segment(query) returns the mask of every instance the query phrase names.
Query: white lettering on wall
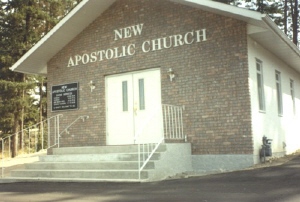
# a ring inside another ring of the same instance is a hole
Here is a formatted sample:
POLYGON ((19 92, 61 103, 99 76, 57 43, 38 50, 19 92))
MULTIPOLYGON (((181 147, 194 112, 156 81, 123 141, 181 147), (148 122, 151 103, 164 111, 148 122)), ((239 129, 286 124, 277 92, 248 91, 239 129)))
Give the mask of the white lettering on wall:
POLYGON ((149 52, 151 50, 150 47, 150 41, 144 41, 142 45, 142 51, 145 52, 149 52))
POLYGON ((194 41, 194 32, 193 31, 191 32, 187 32, 184 37, 184 43, 187 44, 192 44, 194 41), (189 38, 189 35, 191 35, 191 38, 189 38))
MULTIPOLYGON (((183 34, 177 34, 168 36, 161 38, 150 39, 145 41, 141 44, 141 49, 143 53, 147 53, 151 51, 156 51, 173 48, 179 47, 185 45, 190 45, 194 43, 198 43, 202 42, 207 41, 206 29, 201 29, 194 31, 194 30, 187 32, 183 34)), ((137 48, 136 44, 131 44, 127 45, 124 45, 120 47, 109 48, 104 50, 99 50, 89 53, 85 53, 80 55, 70 56, 67 67, 72 67, 77 66, 81 64, 86 64, 106 60, 110 60, 112 59, 135 55, 137 48)), ((124 39, 129 38, 135 36, 141 35, 143 28, 143 24, 139 24, 137 25, 131 26, 116 30, 114 30, 114 40, 124 39)))
POLYGON ((143 27, 143 24, 140 24, 136 25, 123 28, 118 30, 114 30, 115 37, 114 40, 122 39, 125 38, 129 38, 133 36, 141 35, 143 27))
POLYGON ((89 61, 89 55, 87 54, 83 54, 82 58, 82 62, 83 64, 87 64, 89 61))
POLYGON ((142 51, 145 53, 152 51, 154 51, 171 48, 173 47, 177 47, 185 45, 189 45, 195 42, 207 41, 206 40, 206 31, 207 30, 204 29, 200 30, 188 32, 182 35, 180 34, 172 35, 167 37, 150 40, 144 41, 142 45, 142 51))
POLYGON ((97 60, 97 52, 92 52, 90 55, 91 59, 90 57, 90 62, 96 62, 97 60))
POLYGON ((67 67, 75 66, 74 62, 71 56, 69 59, 68 66, 67 67))
POLYGON ((206 37, 206 29, 201 29, 203 30, 198 30, 196 31, 197 35, 197 42, 201 42, 201 37, 202 39, 202 41, 206 41, 207 40, 206 37))

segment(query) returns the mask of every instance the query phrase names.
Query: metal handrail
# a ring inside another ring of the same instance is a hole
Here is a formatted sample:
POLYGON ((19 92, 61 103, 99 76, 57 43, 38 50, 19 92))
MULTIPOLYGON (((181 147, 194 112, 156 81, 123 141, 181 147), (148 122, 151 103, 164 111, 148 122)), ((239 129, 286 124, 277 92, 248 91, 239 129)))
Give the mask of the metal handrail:
MULTIPOLYGON (((0 138, 2 150, 1 158, 2 156, 1 177, 5 176, 4 175, 4 166, 3 168, 4 162, 3 164, 4 158, 4 144, 5 140, 9 139, 9 156, 10 154, 10 147, 11 137, 12 137, 21 133, 29 131, 29 140, 30 138, 30 129, 36 128, 40 125, 45 126, 43 124, 47 123, 48 131, 48 135, 47 148, 45 149, 49 149, 57 146, 59 149, 60 145, 60 138, 63 133, 65 133, 69 134, 69 130, 71 126, 75 124, 80 118, 83 122, 84 121, 90 117, 86 115, 80 116, 76 119, 63 130, 60 133, 60 119, 63 115, 62 114, 58 114, 58 115, 53 116, 43 121, 33 125, 18 132, 14 134, 8 136, 4 138, 0 138), (53 141, 51 141, 51 131, 53 135, 52 137, 53 141), (55 130, 51 130, 52 127, 55 130), (53 142, 52 144, 50 143, 53 142)), ((43 137, 44 136, 43 131, 44 133, 43 127, 42 129, 42 143, 44 140, 43 137)), ((30 140, 29 142, 29 153, 30 151, 30 140)), ((42 144, 42 151, 44 148, 43 142, 42 144)), ((22 144, 22 148, 23 150, 23 146, 22 144)), ((35 141, 36 143, 36 138, 35 141)))
POLYGON ((59 145, 59 134, 60 118, 61 117, 64 115, 60 114, 55 116, 54 116, 50 118, 47 119, 48 129, 48 145, 47 149, 54 147, 57 145, 59 145), (51 131, 51 121, 53 118, 53 117, 57 117, 58 118, 54 118, 54 140, 54 144, 51 145, 51 135, 50 137, 51 131))
POLYGON ((141 179, 141 173, 144 168, 161 143, 163 142, 164 138, 163 136, 159 141, 158 141, 155 143, 142 143, 137 140, 140 138, 144 131, 146 127, 146 125, 147 127, 161 111, 161 107, 157 107, 156 110, 155 109, 150 117, 149 115, 149 119, 146 120, 138 132, 135 136, 135 143, 139 142, 138 143, 138 167, 139 179, 141 179), (145 144, 146 145, 147 153, 145 149, 145 144), (141 145, 143 145, 142 148, 142 152, 141 149, 141 145), (141 158, 141 153, 143 156, 143 158, 141 158), (147 155, 147 159, 146 157, 145 155, 147 155), (155 147, 152 146, 155 145, 155 147))
POLYGON ((135 144, 137 141, 141 136, 147 125, 149 125, 156 116, 161 112, 163 113, 163 128, 164 133, 162 138, 156 142, 154 143, 138 143, 138 153, 139 179, 141 179, 141 173, 142 171, 150 160, 153 155, 157 150, 162 143, 164 142, 165 138, 172 139, 186 139, 186 137, 183 133, 183 110, 186 108, 183 106, 176 106, 172 105, 162 104, 161 106, 161 110, 159 110, 159 106, 144 124, 141 129, 137 134, 135 137, 135 144))
POLYGON ((58 139, 58 148, 59 146, 59 139, 64 132, 67 132, 65 133, 69 134, 69 128, 73 125, 80 119, 84 122, 86 119, 89 119, 89 116, 87 115, 84 115, 80 116, 76 119, 70 124, 60 133, 59 132, 58 139))
POLYGON ((162 107, 163 114, 164 120, 164 134, 166 139, 185 139, 185 137, 183 131, 183 112, 185 109, 185 107, 183 106, 177 106, 165 104, 163 104, 162 107))
POLYGON ((3 169, 4 161, 4 153, 3 155, 4 143, 2 137, 1 140, 1 146, 2 150, 1 159, 1 166, 2 164, 1 169, 1 178, 3 178, 4 174, 4 167, 3 169))
MULTIPOLYGON (((39 125, 43 127, 41 129, 42 135, 41 133, 42 141, 42 148, 40 149, 44 150, 44 143, 43 145, 44 139, 44 132, 43 128, 45 123, 47 123, 48 131, 48 140, 47 149, 57 145, 57 143, 55 140, 53 145, 52 146, 50 140, 50 136, 51 120, 54 124, 54 140, 58 139, 59 138, 55 136, 58 136, 59 132, 59 118, 63 116, 62 114, 58 114, 40 122, 24 129, 16 133, 10 135, 3 138, 0 138, 1 144, 1 155, 2 161, 1 159, 2 164, 1 169, 1 177, 3 177, 4 171, 4 166, 3 168, 4 162, 4 155, 5 145, 5 141, 8 140, 9 155, 10 157, 10 150, 11 138, 20 134, 22 134, 22 138, 24 138, 24 132, 26 133, 28 130, 28 151, 30 154, 31 148, 31 143, 30 130, 38 128, 39 125)), ((35 145, 35 153, 37 150, 37 145, 36 134, 35 136, 35 141, 34 139, 35 145)), ((21 149, 23 150, 24 139, 22 139, 22 142, 21 149)), ((18 144, 17 147, 18 149, 18 144)))
POLYGON ((165 138, 161 138, 157 143, 150 143, 142 144, 143 146, 143 151, 141 155, 141 144, 138 144, 138 153, 139 171, 139 181, 141 178, 141 173, 144 168, 150 160, 153 155, 157 150, 162 143, 163 143, 164 139, 165 138), (146 144, 146 149, 145 147, 146 144), (153 147, 154 146, 156 147, 153 147))

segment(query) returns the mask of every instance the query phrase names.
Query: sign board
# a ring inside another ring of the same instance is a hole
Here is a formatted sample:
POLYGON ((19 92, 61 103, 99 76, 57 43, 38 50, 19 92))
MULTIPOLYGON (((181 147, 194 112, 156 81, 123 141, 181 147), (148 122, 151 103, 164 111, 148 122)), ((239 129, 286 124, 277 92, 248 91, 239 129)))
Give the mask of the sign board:
POLYGON ((79 105, 78 104, 78 92, 79 88, 78 83, 70 83, 68 84, 59 85, 55 86, 52 86, 52 111, 68 110, 77 109, 78 109, 79 105))

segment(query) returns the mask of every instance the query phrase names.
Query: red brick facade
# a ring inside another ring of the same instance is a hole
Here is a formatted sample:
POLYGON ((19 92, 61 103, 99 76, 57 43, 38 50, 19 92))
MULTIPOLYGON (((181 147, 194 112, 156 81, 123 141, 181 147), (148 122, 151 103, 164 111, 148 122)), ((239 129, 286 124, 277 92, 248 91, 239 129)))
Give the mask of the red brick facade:
POLYGON ((185 105, 184 118, 184 130, 188 140, 192 145, 192 154, 253 154, 252 142, 250 98, 248 83, 247 32, 247 23, 165 0, 118 0, 51 60, 48 65, 48 90, 54 85, 77 82, 79 83, 79 109, 59 112, 51 112, 51 91, 48 95, 48 117, 61 113, 65 116, 61 119, 62 129, 72 122, 80 115, 88 115, 89 119, 84 122, 80 121, 70 129, 70 134, 63 134, 61 140, 61 146, 85 146, 106 145, 105 75, 121 73, 151 68, 160 68, 161 72, 162 104, 185 105), (179 34, 183 35, 189 32, 206 29, 206 41, 195 42, 174 47, 155 51, 143 52, 141 46, 145 41, 179 34), (131 56, 115 58, 73 66, 69 62, 69 58, 78 55, 90 54, 95 51, 104 50, 131 44, 136 44, 135 53, 131 56), (114 30, 143 23, 143 29, 141 35, 123 39, 115 40, 114 30), (167 72, 169 68, 173 69, 176 75, 174 81, 170 82, 167 72), (91 80, 95 83, 96 88, 91 92, 89 84, 91 80))

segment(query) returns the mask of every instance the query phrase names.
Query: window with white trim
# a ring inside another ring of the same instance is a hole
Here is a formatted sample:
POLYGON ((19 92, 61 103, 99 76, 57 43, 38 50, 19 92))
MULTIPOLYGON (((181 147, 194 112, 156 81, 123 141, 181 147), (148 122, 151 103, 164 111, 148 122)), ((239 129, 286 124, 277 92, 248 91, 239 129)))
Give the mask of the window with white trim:
POLYGON ((261 61, 257 59, 256 60, 256 64, 257 80, 257 85, 259 106, 259 110, 263 112, 265 111, 265 102, 264 87, 263 76, 262 61, 261 61))
POLYGON ((281 73, 279 71, 275 71, 276 84, 277 100, 278 111, 278 115, 281 116, 283 115, 283 111, 282 98, 281 81, 281 73))

